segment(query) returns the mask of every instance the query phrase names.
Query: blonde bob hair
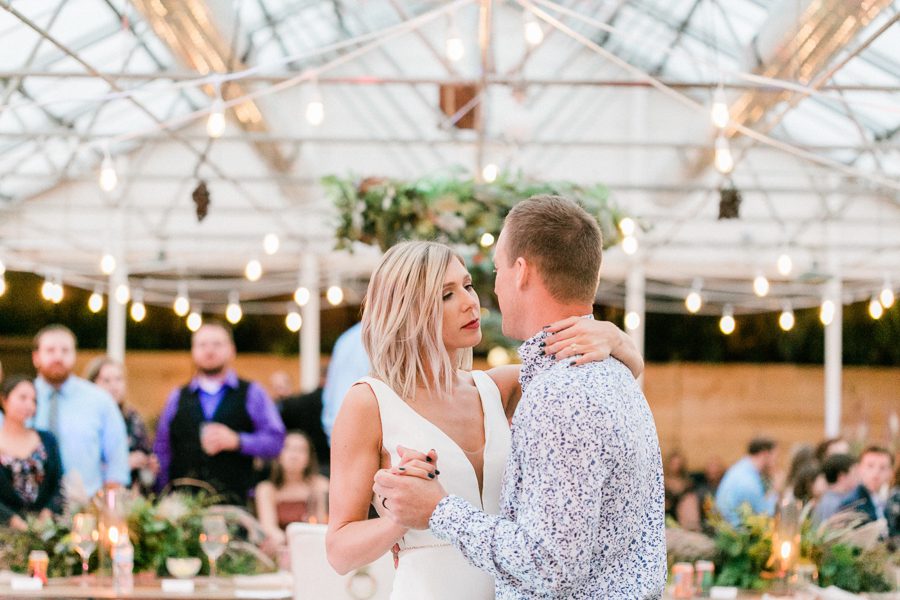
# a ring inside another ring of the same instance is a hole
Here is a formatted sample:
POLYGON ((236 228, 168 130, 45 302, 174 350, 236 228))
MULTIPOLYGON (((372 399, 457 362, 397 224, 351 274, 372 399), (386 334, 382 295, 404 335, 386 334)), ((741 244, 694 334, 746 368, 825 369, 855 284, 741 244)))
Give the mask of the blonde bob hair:
POLYGON ((422 386, 430 393, 451 393, 457 369, 472 370, 472 348, 458 350, 455 357, 450 357, 442 339, 443 295, 444 278, 450 261, 457 260, 464 264, 463 259, 449 247, 439 243, 415 241, 400 243, 389 249, 371 277, 364 303, 362 322, 362 340, 371 362, 373 375, 388 385, 405 400, 413 400, 417 386, 422 386))

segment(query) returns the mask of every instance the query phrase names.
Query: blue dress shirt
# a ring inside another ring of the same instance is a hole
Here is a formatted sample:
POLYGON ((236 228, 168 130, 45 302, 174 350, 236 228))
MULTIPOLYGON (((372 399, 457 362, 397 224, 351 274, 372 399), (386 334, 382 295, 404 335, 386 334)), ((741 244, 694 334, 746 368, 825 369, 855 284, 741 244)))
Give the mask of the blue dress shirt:
POLYGON ((755 514, 774 514, 775 502, 774 496, 767 496, 765 485, 761 475, 754 465, 749 457, 744 457, 727 470, 717 490, 716 497, 716 507, 725 519, 734 526, 739 526, 741 521, 738 509, 743 505, 747 503, 755 514))
POLYGON ((322 425, 330 441, 332 431, 336 417, 346 394, 357 380, 368 375, 371 370, 370 362, 361 339, 361 323, 357 323, 341 335, 336 341, 326 375, 326 381, 323 392, 323 402, 322 425))

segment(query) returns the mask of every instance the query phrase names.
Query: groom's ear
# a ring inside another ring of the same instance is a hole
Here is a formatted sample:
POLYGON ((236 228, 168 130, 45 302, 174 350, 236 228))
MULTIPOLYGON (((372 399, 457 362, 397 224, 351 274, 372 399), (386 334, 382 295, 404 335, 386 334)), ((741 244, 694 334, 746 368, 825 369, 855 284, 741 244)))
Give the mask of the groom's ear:
POLYGON ((528 284, 529 280, 533 277, 532 270, 532 265, 523 257, 518 257, 514 264, 516 288, 518 290, 524 289, 528 284))

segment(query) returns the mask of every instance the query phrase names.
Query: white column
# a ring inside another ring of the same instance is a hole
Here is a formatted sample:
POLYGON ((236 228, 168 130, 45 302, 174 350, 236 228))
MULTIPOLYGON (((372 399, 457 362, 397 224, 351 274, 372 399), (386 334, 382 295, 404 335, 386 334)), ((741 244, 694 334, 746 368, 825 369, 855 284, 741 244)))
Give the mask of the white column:
POLYGON ((310 291, 310 298, 308 303, 300 309, 303 322, 300 334, 300 382, 301 392, 312 392, 318 387, 320 378, 320 299, 318 258, 315 254, 307 253, 302 256, 302 285, 310 291))
POLYGON ((108 315, 107 330, 107 354, 116 361, 124 362, 126 335, 126 305, 119 304, 116 300, 115 295, 116 290, 119 286, 128 282, 127 267, 121 262, 122 258, 120 254, 116 257, 117 265, 109 279, 109 291, 107 299, 107 311, 108 315))
MULTIPOLYGON (((645 327, 645 274, 642 264, 635 262, 630 265, 626 281, 626 296, 625 300, 626 322, 626 330, 634 342, 640 355, 644 355, 645 327)), ((641 386, 643 385, 643 374, 638 381, 641 386)))
POLYGON ((835 437, 840 435, 842 410, 842 298, 842 283, 840 275, 836 274, 826 283, 825 298, 834 303, 835 309, 834 317, 831 323, 825 327, 825 437, 835 437))

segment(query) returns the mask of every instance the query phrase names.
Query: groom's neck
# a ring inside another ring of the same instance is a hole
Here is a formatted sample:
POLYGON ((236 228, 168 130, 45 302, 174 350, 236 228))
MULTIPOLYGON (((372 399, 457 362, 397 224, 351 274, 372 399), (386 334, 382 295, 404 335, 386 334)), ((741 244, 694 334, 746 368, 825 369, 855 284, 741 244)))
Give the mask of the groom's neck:
POLYGON ((539 332, 546 326, 560 320, 574 316, 585 316, 593 313, 593 306, 589 304, 565 304, 546 299, 542 302, 533 304, 534 308, 524 319, 523 332, 523 339, 529 339, 539 332))

